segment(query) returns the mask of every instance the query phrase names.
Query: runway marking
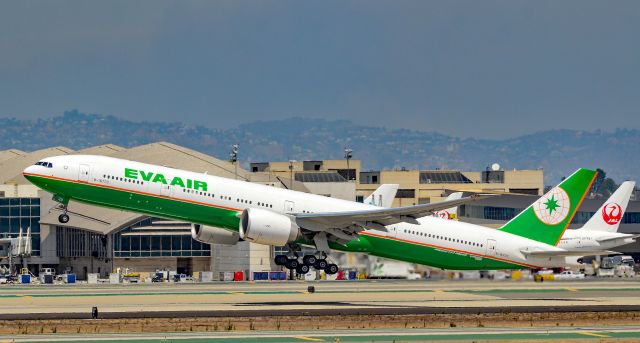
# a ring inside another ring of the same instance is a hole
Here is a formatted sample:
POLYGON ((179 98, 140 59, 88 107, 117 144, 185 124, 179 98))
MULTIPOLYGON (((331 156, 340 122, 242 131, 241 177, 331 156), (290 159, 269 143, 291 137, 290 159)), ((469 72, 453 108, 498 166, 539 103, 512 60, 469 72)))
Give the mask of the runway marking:
POLYGON ((611 336, 600 334, 595 333, 591 332, 580 332, 579 334, 590 336, 597 337, 606 338, 610 338, 611 336))
POLYGON ((575 288, 566 288, 567 291, 573 292, 577 292, 578 290, 575 288))
POLYGON ((323 339, 310 337, 304 336, 295 336, 294 338, 302 340, 313 341, 324 341, 323 339))

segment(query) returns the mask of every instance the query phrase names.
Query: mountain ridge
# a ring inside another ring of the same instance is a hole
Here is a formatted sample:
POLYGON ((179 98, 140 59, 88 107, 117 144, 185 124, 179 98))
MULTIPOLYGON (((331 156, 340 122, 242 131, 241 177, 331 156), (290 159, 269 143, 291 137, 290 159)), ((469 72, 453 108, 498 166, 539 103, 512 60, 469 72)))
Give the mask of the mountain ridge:
POLYGON ((239 161, 247 168, 249 162, 326 159, 343 159, 343 147, 354 149, 354 158, 362 160, 362 170, 392 169, 397 168, 482 170, 496 161, 506 169, 545 169, 545 184, 555 184, 563 177, 580 167, 605 169, 608 176, 619 182, 629 179, 637 180, 640 175, 640 162, 637 158, 640 144, 640 129, 617 129, 612 132, 559 129, 544 131, 506 139, 461 138, 430 131, 422 131, 368 126, 354 123, 348 120, 335 120, 296 118, 258 121, 239 125, 235 128, 219 129, 173 122, 136 122, 110 115, 86 114, 74 110, 55 117, 30 120, 11 118, 0 118, 0 149, 16 149, 31 151, 53 146, 64 146, 75 149, 111 143, 125 147, 130 147, 160 141, 167 141, 203 152, 223 159, 227 158, 231 144, 240 143, 239 161))

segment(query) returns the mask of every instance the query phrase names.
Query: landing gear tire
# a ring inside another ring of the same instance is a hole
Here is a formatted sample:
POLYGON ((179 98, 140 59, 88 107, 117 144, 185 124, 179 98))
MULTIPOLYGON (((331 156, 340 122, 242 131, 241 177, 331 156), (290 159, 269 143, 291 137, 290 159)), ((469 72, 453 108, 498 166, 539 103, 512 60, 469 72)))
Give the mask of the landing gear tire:
POLYGON ((286 268, 291 269, 296 269, 300 264, 298 260, 296 259, 287 259, 286 265, 285 263, 286 268))
POLYGON ((60 223, 68 223, 70 219, 68 215, 65 213, 59 215, 58 219, 60 223))
POLYGON ((328 265, 326 261, 327 260, 321 259, 317 259, 314 264, 314 268, 318 270, 324 270, 327 266, 328 265))
POLYGON ((324 269, 325 273, 330 275, 335 274, 337 273, 339 269, 337 265, 335 264, 328 264, 324 269))
POLYGON ((279 266, 281 266, 286 265, 288 258, 286 255, 276 255, 274 259, 275 264, 279 266))
POLYGON ((296 271, 297 273, 301 275, 306 274, 308 273, 310 269, 309 266, 302 264, 301 264, 297 266, 296 271))
POLYGON ((303 264, 310 267, 313 266, 315 266, 315 264, 318 259, 313 255, 305 255, 303 258, 303 264))

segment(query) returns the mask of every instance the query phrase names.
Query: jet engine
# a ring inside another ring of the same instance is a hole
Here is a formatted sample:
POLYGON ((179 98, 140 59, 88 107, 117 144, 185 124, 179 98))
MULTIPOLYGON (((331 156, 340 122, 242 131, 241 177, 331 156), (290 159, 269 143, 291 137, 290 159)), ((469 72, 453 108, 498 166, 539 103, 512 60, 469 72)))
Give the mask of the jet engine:
POLYGON ((191 224, 191 234, 192 238, 203 243, 216 244, 234 245, 240 240, 240 236, 238 232, 231 231, 226 229, 215 227, 207 226, 199 224, 191 224))
POLYGON ((266 210, 257 208, 249 208, 244 210, 241 217, 239 230, 241 238, 245 240, 260 244, 269 245, 282 246, 289 242, 295 241, 300 235, 300 228, 291 217, 266 210))

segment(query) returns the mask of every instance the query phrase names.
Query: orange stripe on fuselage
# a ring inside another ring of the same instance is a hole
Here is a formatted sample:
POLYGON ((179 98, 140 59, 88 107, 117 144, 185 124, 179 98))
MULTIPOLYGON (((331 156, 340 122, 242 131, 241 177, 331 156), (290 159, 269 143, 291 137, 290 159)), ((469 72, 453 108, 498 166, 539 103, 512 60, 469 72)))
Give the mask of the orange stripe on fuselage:
POLYGON ((23 173, 23 175, 28 176, 32 176, 63 181, 72 183, 89 185, 101 188, 111 189, 121 191, 160 198, 190 203, 211 207, 241 212, 243 210, 234 208, 217 205, 209 203, 202 202, 186 199, 176 198, 167 196, 144 192, 123 188, 112 186, 93 183, 85 181, 76 180, 63 178, 52 176, 38 174, 28 173, 23 173))

